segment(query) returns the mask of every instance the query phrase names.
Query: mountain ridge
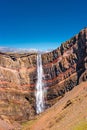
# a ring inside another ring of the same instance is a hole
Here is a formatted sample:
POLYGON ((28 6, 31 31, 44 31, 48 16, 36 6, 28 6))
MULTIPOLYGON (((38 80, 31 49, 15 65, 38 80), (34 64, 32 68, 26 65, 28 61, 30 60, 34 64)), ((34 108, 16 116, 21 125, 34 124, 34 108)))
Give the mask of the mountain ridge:
MULTIPOLYGON (((5 53, 0 52, 0 110, 1 116, 0 114, 0 119, 7 120, 13 124, 16 123, 19 125, 23 122, 34 119, 36 117, 36 113, 35 106, 36 108, 35 99, 35 94, 36 88, 35 90, 37 79, 37 54, 36 52, 32 53, 27 53, 29 52, 23 53, 13 53, 9 52, 5 53)), ((45 99, 45 109, 49 109, 48 108, 53 106, 54 104, 62 99, 66 93, 70 91, 77 85, 84 81, 84 82, 87 81, 87 28, 81 30, 78 34, 69 40, 65 42, 58 48, 50 52, 44 53, 42 55, 42 61, 44 76, 43 80, 45 89, 47 91, 45 99)))

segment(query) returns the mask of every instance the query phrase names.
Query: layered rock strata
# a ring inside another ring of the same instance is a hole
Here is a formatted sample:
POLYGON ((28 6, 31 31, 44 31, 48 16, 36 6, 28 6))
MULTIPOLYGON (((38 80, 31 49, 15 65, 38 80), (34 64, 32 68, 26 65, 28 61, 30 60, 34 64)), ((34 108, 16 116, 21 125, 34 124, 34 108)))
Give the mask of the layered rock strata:
MULTIPOLYGON (((0 53, 0 117, 5 116, 9 116, 7 117, 11 120, 15 120, 19 121, 28 120, 33 118, 35 114, 35 89, 37 78, 37 54, 35 53, 26 53, 22 54, 14 53, 0 53)), ((80 33, 64 43, 58 48, 57 49, 47 53, 42 54, 42 58, 44 75, 43 82, 44 80, 44 86, 47 92, 45 98, 46 108, 50 107, 52 105, 66 93, 64 92, 70 91, 71 89, 82 81, 86 81, 87 79, 87 28, 81 30, 80 33)))
POLYGON ((36 57, 37 57, 36 53, 32 54, 27 54, 29 53, 24 54, 8 53, 0 53, 0 115, 1 117, 4 115, 8 117, 9 119, 14 120, 20 121, 24 120, 28 120, 32 118, 35 113, 35 109, 34 111, 35 105, 35 96, 34 92, 36 81, 37 80, 36 77, 36 57), (34 72, 35 74, 35 75, 33 74, 34 72), (35 82, 34 83, 34 84, 31 83, 35 82))
POLYGON ((83 81, 87 80, 87 28, 86 28, 82 30, 81 29, 80 33, 75 36, 68 41, 67 41, 60 46, 60 47, 53 51, 45 54, 43 55, 42 56, 43 65, 45 77, 44 82, 45 82, 45 86, 47 89, 47 98, 46 100, 49 107, 50 104, 50 106, 55 103, 55 101, 54 99, 60 96, 63 96, 67 91, 71 90, 71 89, 82 81, 83 81))

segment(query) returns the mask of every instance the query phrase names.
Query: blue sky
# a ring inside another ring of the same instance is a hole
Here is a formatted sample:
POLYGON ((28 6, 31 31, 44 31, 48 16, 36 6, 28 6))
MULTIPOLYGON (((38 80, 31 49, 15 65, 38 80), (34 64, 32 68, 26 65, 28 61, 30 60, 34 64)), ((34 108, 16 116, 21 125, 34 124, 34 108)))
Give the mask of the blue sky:
POLYGON ((0 3, 0 46, 14 47, 17 48, 31 48, 44 49, 57 48, 60 44, 61 43, 67 40, 77 33, 83 28, 87 26, 87 1, 85 0, 1 0, 0 3))

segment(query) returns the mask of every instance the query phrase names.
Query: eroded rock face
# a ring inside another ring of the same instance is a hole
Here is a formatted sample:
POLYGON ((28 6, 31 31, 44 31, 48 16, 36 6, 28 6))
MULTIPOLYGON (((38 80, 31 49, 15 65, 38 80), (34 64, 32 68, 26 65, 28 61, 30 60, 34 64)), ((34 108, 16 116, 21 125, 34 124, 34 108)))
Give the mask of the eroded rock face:
POLYGON ((0 53, 0 115, 5 115, 11 120, 19 121, 32 119, 34 117, 35 113, 35 97, 34 90, 36 82, 36 78, 35 80, 34 78, 36 74, 36 59, 37 55, 35 54, 18 54, 4 53, 0 53))
POLYGON ((82 30, 81 29, 80 33, 75 36, 68 41, 67 41, 64 43, 57 49, 51 52, 47 53, 43 55, 42 54, 43 67, 45 76, 45 80, 44 80, 46 88, 47 88, 47 97, 46 102, 47 106, 50 106, 55 103, 55 98, 60 97, 58 96, 63 96, 65 92, 69 91, 70 90, 75 86, 81 82, 87 80, 87 28, 86 28, 82 30))
MULTIPOLYGON (((37 78, 37 54, 35 53, 32 54, 30 53, 19 54, 15 53, 0 53, 0 112, 1 116, 3 115, 7 116, 11 120, 15 120, 19 121, 28 120, 33 118, 35 114, 35 89, 37 78)), ((47 91, 47 95, 45 97, 46 108, 50 107, 52 105, 65 94, 65 92, 69 91, 75 86, 81 82, 87 80, 87 28, 81 30, 79 34, 78 34, 68 41, 67 41, 60 46, 60 47, 53 51, 48 53, 42 54, 43 69, 44 73, 44 77, 43 82, 44 80, 44 86, 47 91)))

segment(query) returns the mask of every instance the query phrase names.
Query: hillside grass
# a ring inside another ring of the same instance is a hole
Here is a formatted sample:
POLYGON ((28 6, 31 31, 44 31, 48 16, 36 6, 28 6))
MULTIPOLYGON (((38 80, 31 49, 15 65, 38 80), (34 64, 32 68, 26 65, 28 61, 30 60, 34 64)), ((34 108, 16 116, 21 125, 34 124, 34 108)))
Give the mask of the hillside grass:
POLYGON ((86 122, 85 120, 80 122, 75 126, 74 127, 72 130, 87 130, 87 120, 86 122))
POLYGON ((34 124, 36 120, 34 119, 35 120, 31 120, 26 122, 22 124, 22 130, 30 130, 30 127, 34 124))

